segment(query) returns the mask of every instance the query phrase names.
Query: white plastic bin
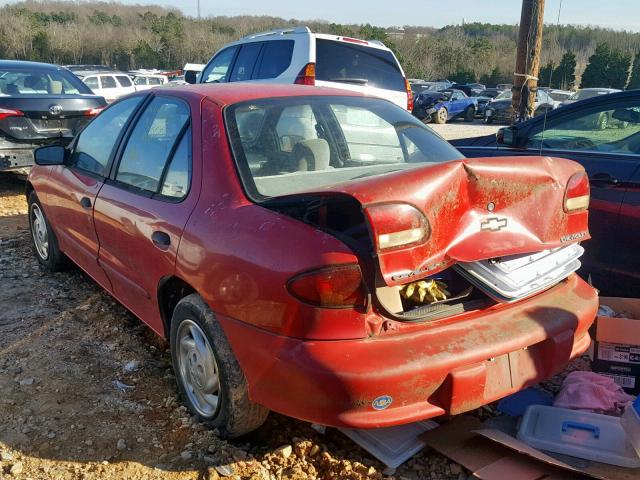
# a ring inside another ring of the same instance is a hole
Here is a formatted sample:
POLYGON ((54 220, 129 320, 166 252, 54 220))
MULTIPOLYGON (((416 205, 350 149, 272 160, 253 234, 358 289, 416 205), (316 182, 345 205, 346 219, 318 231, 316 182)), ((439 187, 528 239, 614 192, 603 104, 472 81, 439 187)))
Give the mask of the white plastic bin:
POLYGON ((628 405, 626 408, 621 420, 622 425, 627 435, 629 441, 635 449, 638 455, 640 456, 640 416, 637 411, 640 406, 640 398, 639 396, 634 405, 628 405), (633 407, 637 404, 637 407, 633 407))
POLYGON ((543 450, 564 454, 595 461, 630 468, 640 468, 640 458, 628 440, 619 418, 600 414, 541 405, 532 405, 525 411, 517 436, 520 440, 533 447, 543 450))

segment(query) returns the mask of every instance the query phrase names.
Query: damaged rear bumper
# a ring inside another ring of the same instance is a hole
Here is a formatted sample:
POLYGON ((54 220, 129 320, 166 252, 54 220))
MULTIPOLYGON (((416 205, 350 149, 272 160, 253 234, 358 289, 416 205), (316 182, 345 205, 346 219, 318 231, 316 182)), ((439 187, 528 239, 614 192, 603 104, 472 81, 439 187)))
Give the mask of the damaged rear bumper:
POLYGON ((408 423, 444 414, 458 414, 478 407, 538 382, 560 371, 570 359, 584 352, 590 344, 588 329, 596 315, 598 301, 596 291, 576 275, 572 275, 552 288, 525 300, 472 313, 465 319, 446 324, 446 320, 420 330, 365 339, 334 341, 310 341, 281 336, 223 317, 219 317, 248 381, 251 399, 277 412, 320 424, 358 428, 374 428, 408 423))

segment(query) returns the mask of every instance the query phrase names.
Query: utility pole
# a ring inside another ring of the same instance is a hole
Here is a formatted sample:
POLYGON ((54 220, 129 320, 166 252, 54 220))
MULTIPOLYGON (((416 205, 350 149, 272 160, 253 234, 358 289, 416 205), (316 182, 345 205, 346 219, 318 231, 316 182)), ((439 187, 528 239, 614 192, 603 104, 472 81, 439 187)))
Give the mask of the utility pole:
POLYGON ((201 19, 200 2, 200 0, 197 0, 197 18, 200 19, 201 19))
POLYGON ((537 88, 542 40, 543 21, 545 0, 522 0, 522 6, 517 48, 516 69, 514 76, 514 82, 512 103, 513 109, 513 122, 523 121, 533 116, 535 97, 537 88))

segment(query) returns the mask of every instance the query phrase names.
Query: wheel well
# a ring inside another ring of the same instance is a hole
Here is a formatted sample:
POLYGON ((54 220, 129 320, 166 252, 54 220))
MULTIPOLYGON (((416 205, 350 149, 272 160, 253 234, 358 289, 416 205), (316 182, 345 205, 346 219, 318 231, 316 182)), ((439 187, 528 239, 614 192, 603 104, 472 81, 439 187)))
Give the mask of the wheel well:
POLYGON ((166 278, 161 281, 158 290, 158 299, 159 307, 164 328, 164 334, 165 338, 169 338, 170 330, 171 318, 174 310, 177 304, 181 299, 190 294, 196 292, 196 290, 179 277, 174 276, 166 278))
POLYGON ((28 200, 30 195, 34 190, 34 188, 32 184, 28 181, 26 183, 25 191, 27 202, 28 200))

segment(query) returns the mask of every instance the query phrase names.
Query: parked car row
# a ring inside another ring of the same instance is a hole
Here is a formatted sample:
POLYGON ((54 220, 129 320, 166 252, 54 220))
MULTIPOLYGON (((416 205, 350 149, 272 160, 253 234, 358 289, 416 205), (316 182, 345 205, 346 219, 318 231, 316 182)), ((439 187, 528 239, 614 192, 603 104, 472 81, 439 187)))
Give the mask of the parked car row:
POLYGON ((478 107, 478 102, 476 98, 467 96, 463 91, 457 90, 452 88, 440 91, 424 91, 416 96, 414 100, 414 104, 412 112, 414 116, 426 123, 433 121, 434 123, 443 124, 450 120, 457 118, 461 118, 468 122, 472 122, 476 114, 478 107))

